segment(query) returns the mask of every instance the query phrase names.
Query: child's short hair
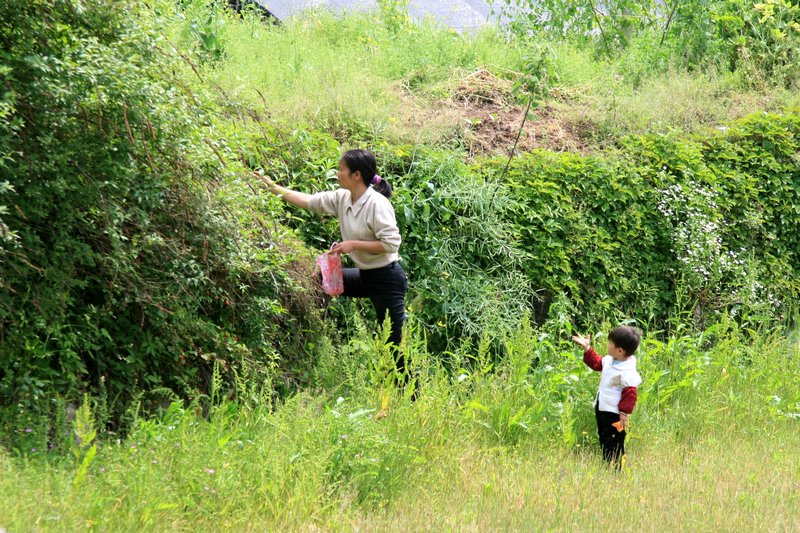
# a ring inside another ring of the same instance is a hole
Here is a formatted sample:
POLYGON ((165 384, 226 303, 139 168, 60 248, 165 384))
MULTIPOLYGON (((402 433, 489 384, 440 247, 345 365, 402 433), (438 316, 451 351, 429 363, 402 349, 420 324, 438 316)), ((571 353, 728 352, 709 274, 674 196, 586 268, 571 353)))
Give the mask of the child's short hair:
POLYGON ((616 346, 620 348, 629 356, 633 355, 638 348, 641 338, 640 330, 630 326, 620 326, 611 330, 608 336, 608 340, 612 342, 616 346))

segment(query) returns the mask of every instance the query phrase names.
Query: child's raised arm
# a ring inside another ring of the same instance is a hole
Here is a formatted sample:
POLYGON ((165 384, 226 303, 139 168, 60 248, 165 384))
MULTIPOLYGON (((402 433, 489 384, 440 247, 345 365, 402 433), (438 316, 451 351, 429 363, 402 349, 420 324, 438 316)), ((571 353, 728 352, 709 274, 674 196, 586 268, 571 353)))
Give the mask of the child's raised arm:
POLYGON ((580 345, 584 350, 584 363, 593 370, 598 371, 602 371, 602 359, 594 350, 591 346, 591 337, 584 337, 580 335, 576 335, 572 337, 573 341, 580 345))
POLYGON ((578 335, 573 335, 572 340, 582 347, 585 351, 589 349, 591 345, 591 336, 585 337, 578 335))

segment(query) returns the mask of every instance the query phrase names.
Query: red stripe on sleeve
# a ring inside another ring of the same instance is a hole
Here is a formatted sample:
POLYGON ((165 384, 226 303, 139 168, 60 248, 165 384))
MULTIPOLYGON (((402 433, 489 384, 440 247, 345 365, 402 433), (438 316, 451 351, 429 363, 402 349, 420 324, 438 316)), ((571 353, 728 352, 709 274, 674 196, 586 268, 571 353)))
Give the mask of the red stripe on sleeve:
POLYGON ((602 371, 602 358, 595 352, 594 348, 590 347, 589 349, 585 351, 583 359, 586 365, 593 370, 598 371, 602 371))
POLYGON ((627 387, 622 390, 622 394, 621 399, 618 406, 620 412, 625 413, 630 415, 633 411, 637 400, 638 392, 637 387, 627 387))

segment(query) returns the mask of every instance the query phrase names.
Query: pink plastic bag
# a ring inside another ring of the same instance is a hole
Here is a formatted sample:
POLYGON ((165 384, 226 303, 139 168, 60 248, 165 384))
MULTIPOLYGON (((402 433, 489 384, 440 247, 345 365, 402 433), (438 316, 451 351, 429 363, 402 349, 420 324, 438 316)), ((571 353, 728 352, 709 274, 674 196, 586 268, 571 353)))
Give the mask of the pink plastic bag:
POLYGON ((337 253, 326 252, 320 255, 316 258, 316 262, 320 269, 322 276, 322 287, 326 294, 333 296, 337 296, 342 294, 344 290, 343 274, 342 270, 341 255, 337 253))

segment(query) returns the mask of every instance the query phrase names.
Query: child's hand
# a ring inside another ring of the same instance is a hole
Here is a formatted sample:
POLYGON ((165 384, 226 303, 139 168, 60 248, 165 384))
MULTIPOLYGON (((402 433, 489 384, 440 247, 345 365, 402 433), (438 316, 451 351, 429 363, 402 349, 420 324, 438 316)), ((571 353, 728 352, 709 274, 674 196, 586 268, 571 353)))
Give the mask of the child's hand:
POLYGON ((627 429, 628 425, 628 423, 629 415, 624 413, 620 412, 620 422, 623 428, 623 429, 627 429))
POLYGON ((572 336, 572 340, 582 347, 584 351, 588 350, 591 346, 591 336, 585 337, 578 335, 572 336))

